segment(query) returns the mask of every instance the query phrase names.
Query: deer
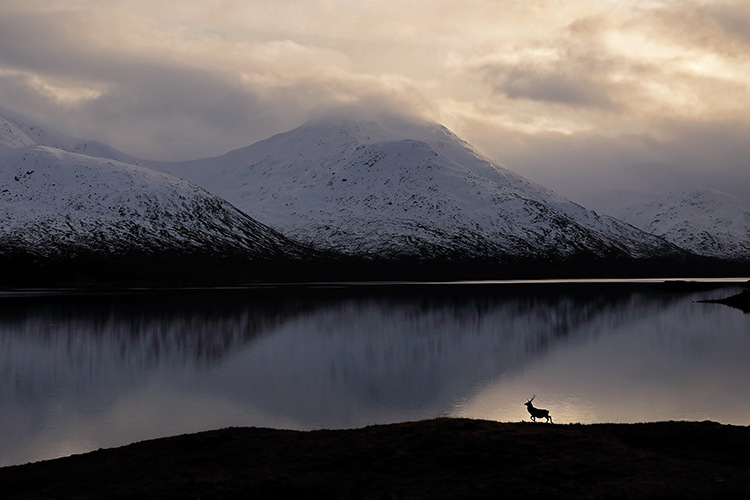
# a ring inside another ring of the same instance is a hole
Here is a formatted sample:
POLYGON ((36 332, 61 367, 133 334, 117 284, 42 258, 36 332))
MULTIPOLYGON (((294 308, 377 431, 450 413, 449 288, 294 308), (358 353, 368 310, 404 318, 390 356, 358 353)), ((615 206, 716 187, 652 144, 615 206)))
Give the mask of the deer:
POLYGON ((523 404, 527 407, 528 412, 530 413, 531 417, 530 417, 533 422, 536 422, 536 418, 545 418, 547 423, 553 423, 552 418, 549 414, 549 410, 534 407, 532 403, 535 397, 534 394, 530 400, 523 404))

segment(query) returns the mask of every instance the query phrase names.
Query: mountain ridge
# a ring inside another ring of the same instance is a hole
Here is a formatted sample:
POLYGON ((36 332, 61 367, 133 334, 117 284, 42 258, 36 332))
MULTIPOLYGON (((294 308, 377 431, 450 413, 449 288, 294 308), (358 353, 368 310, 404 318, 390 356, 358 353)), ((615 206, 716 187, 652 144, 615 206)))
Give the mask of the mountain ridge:
MULTIPOLYGON (((225 279, 232 274, 231 267, 236 265, 238 277, 245 279, 274 276, 267 264, 273 262, 289 267, 315 254, 312 250, 291 240, 246 215, 224 200, 189 182, 140 166, 39 144, 21 128, 6 120, 0 124, 0 252, 6 268, 5 279, 22 282, 33 273, 35 280, 44 280, 45 273, 61 276, 85 275, 94 280, 103 279, 101 275, 150 279, 167 273, 170 280, 183 281, 182 277, 196 277, 199 267, 202 281, 214 271, 225 279)), ((277 275, 281 278, 285 274, 279 268, 277 275)), ((57 144, 48 138, 44 142, 57 144)))
POLYGON ((615 191, 607 193, 599 203, 601 210, 652 234, 657 235, 679 246, 703 256, 750 262, 750 204, 726 192, 708 188, 697 188, 687 191, 650 194, 627 191, 615 191))
POLYGON ((676 245, 612 217, 600 215, 518 175, 486 157, 442 125, 382 115, 376 119, 318 118, 297 128, 216 157, 173 163, 140 160, 101 143, 77 140, 13 117, 0 119, 0 257, 35 266, 38 259, 47 259, 52 270, 74 257, 84 269, 91 260, 99 263, 87 275, 109 270, 118 258, 123 270, 150 259, 152 270, 169 267, 171 279, 180 275, 180 266, 199 269, 205 278, 215 266, 219 281, 254 280, 490 279, 543 277, 646 276, 657 272, 683 276, 706 264, 676 245))
POLYGON ((35 124, 23 117, 12 112, 0 108, 0 149, 5 148, 12 149, 25 146, 45 146, 73 153, 83 154, 89 156, 103 158, 136 165, 141 165, 145 161, 123 152, 100 141, 82 140, 52 129, 35 124))
POLYGON ((150 166, 192 181, 223 197, 251 215, 303 243, 356 256, 379 256, 434 257, 454 254, 493 258, 511 255, 524 258, 541 256, 568 257, 581 252, 604 258, 613 255, 636 258, 681 253, 675 246, 608 217, 602 217, 508 170, 484 156, 443 126, 397 122, 397 127, 384 126, 378 121, 356 122, 340 119, 310 121, 298 128, 214 158, 150 166))

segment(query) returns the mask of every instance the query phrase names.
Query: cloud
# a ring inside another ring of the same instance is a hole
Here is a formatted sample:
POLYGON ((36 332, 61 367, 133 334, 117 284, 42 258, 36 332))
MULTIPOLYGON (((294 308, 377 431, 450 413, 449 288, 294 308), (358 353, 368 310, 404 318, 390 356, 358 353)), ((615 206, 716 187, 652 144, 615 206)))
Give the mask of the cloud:
POLYGON ((593 131, 568 135, 555 132, 528 134, 511 129, 498 133, 494 130, 490 137, 481 136, 487 129, 480 126, 475 129, 469 124, 467 135, 477 135, 478 141, 491 146, 483 148, 491 157, 500 158, 506 166, 543 185, 554 188, 557 192, 587 206, 600 199, 602 192, 618 189, 652 192, 688 190, 697 187, 710 187, 731 193, 745 199, 750 199, 750 145, 746 139, 750 133, 750 124, 730 121, 721 123, 682 122, 664 123, 658 128, 661 138, 649 133, 606 135, 593 131))
POLYGON ((492 47, 455 62, 463 74, 485 86, 485 98, 468 101, 449 100, 462 134, 508 167, 581 202, 598 190, 621 188, 652 190, 686 189, 697 186, 710 186, 750 199, 747 135, 750 130, 750 66, 746 58, 747 41, 742 31, 748 8, 735 3, 711 5, 664 2, 647 7, 578 17, 558 29, 526 39, 492 47), (737 13, 738 22, 732 26, 730 13, 737 13))
MULTIPOLYGON (((750 43, 750 7, 745 3, 735 3, 730 5, 720 5, 712 7, 708 9, 708 14, 724 32, 724 39, 730 42, 730 46, 734 47, 738 45, 745 49, 750 43)), ((718 49, 723 44, 718 44, 718 49)))
POLYGON ((503 93, 511 99, 529 99, 575 106, 587 106, 608 107, 612 104, 604 88, 586 78, 563 71, 558 73, 551 71, 536 71, 532 69, 514 68, 509 71, 501 71, 497 68, 488 69, 488 79, 493 80, 495 90, 503 93))
POLYGON ((598 16, 577 19, 557 32, 553 32, 499 47, 493 51, 474 56, 466 65, 466 71, 476 73, 491 89, 493 95, 505 97, 512 100, 529 100, 574 107, 610 108, 614 106, 611 94, 615 84, 612 76, 621 66, 616 56, 608 51, 602 39, 604 21, 598 16))
POLYGON ((291 128, 330 109, 378 109, 438 119, 505 165, 571 197, 604 187, 704 184, 750 196, 746 180, 748 149, 743 140, 750 128, 750 5, 741 1, 692 1, 624 2, 617 0, 532 1, 432 0, 361 2, 323 0, 180 2, 65 0, 5 0, 0 18, 0 105, 76 136, 106 141, 129 153, 155 159, 186 159, 223 153, 291 128))
MULTIPOLYGON (((285 40, 228 42, 209 34, 202 34, 196 48, 183 38, 186 46, 171 48, 176 43, 169 37, 161 37, 151 50, 140 55, 141 43, 96 42, 92 35, 76 36, 90 18, 71 11, 59 19, 51 15, 9 17, 0 22, 0 46, 9 47, 0 51, 0 62, 14 69, 0 74, 0 90, 8 99, 1 104, 73 134, 108 142, 130 153, 153 159, 186 159, 222 153, 296 126, 323 109, 356 102, 362 107, 385 108, 419 111, 429 106, 413 80, 398 74, 369 74, 350 71, 348 55, 334 49, 285 40), (38 33, 45 33, 44 42, 39 41, 38 33)), ((113 39, 122 42, 131 35, 114 35, 113 39)))

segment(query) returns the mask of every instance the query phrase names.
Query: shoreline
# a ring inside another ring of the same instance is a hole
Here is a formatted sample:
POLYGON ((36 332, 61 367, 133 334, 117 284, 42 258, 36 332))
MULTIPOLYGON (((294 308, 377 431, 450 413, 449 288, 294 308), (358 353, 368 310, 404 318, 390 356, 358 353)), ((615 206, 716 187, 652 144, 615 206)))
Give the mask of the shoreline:
POLYGON ((595 287, 643 287, 675 292, 689 292, 731 287, 750 288, 750 278, 746 277, 686 277, 684 278, 586 278, 536 279, 429 281, 329 281, 293 282, 263 282, 231 285, 161 286, 112 284, 91 286, 27 287, 0 287, 0 299, 37 298, 64 296, 94 297, 100 296, 185 294, 219 293, 234 294, 305 292, 366 291, 377 291, 384 292, 401 289, 420 290, 439 289, 499 291, 509 288, 556 287, 580 288, 595 287))
POLYGON ((148 498, 199 498, 274 497, 281 495, 311 495, 321 498, 485 498, 506 496, 510 498, 601 498, 615 493, 618 498, 668 497, 709 498, 721 495, 750 493, 750 428, 707 422, 661 422, 630 424, 582 424, 506 423, 458 418, 439 418, 431 420, 378 425, 358 429, 297 431, 262 428, 230 428, 156 439, 52 460, 0 468, 0 487, 5 498, 132 498, 139 495, 148 498))

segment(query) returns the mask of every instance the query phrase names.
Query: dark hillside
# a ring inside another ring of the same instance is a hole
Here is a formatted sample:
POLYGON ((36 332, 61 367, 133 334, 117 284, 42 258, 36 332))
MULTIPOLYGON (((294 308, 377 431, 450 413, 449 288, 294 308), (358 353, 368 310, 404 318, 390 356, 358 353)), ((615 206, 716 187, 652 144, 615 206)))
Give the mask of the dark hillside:
POLYGON ((62 459, 0 469, 0 488, 4 498, 281 498, 285 495, 313 498, 661 498, 747 498, 750 493, 750 428, 703 422, 671 422, 635 424, 563 425, 480 421, 461 419, 441 419, 426 421, 368 427, 364 429, 302 432, 251 428, 234 428, 148 441, 116 449, 104 450, 62 459))

